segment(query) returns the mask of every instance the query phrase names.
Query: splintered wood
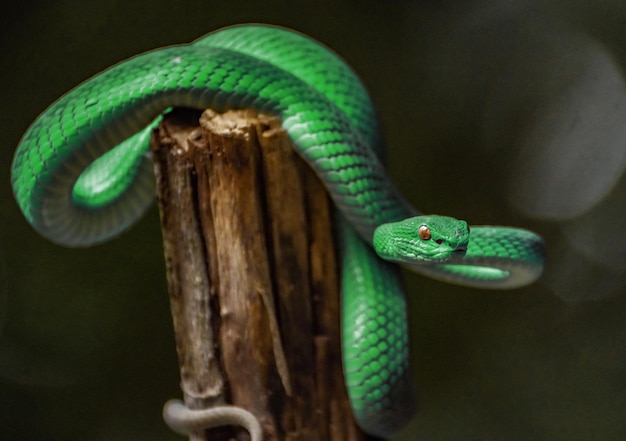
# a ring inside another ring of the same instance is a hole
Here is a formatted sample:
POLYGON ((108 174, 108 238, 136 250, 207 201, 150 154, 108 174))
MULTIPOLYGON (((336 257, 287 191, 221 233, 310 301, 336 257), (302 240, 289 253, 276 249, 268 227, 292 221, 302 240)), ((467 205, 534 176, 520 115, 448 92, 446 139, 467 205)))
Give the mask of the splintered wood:
MULTIPOLYGON (((243 407, 256 415, 262 425, 265 440, 328 440, 339 441, 367 439, 354 424, 344 387, 340 352, 338 276, 331 224, 331 206, 323 187, 311 170, 296 154, 278 119, 248 111, 230 111, 221 115, 209 110, 202 113, 187 109, 176 109, 164 117, 152 140, 168 283, 184 400, 188 407, 199 409, 227 403, 243 407)), ((226 427, 190 435, 196 439, 227 440, 237 435, 245 438, 245 430, 238 427, 226 427)))

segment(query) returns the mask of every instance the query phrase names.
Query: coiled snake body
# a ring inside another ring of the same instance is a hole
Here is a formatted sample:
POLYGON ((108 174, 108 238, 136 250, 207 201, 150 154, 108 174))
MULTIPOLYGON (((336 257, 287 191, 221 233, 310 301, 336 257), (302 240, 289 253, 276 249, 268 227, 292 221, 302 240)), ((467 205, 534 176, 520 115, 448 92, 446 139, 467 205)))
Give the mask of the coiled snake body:
MULTIPOLYGON (((414 396, 409 370, 405 303, 397 266, 381 259, 395 261, 418 272, 445 281, 478 287, 503 288, 522 286, 535 280, 542 271, 544 252, 542 240, 532 232, 513 228, 482 226, 469 228, 465 222, 442 216, 422 216, 402 198, 386 175, 379 157, 381 146, 376 116, 368 94, 354 72, 333 53, 310 38, 282 28, 260 25, 241 25, 219 30, 189 45, 167 47, 131 58, 93 77, 57 100, 35 120, 22 138, 12 164, 12 182, 15 196, 27 220, 47 239, 69 246, 86 246, 107 240, 130 226, 153 200, 152 162, 147 153, 147 128, 168 108, 178 106, 222 110, 251 107, 280 117, 299 154, 310 164, 324 182, 340 213, 337 217, 342 244, 343 352, 346 383, 356 420, 365 431, 378 436, 389 436, 403 426, 414 411, 414 396)), ((195 427, 204 419, 174 403, 165 409, 166 420, 181 431, 195 427)), ((239 421, 260 440, 259 427, 227 411, 228 418, 215 421, 230 424, 239 421)))

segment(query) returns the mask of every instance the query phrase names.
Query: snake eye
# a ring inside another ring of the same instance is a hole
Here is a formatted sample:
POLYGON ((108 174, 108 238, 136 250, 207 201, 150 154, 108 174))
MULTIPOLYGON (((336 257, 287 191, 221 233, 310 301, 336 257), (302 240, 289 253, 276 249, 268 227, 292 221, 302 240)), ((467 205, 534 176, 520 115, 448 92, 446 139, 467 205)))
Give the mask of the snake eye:
POLYGON ((419 227, 419 237, 423 240, 430 240, 432 236, 431 237, 431 232, 429 228, 427 226, 423 225, 419 227))

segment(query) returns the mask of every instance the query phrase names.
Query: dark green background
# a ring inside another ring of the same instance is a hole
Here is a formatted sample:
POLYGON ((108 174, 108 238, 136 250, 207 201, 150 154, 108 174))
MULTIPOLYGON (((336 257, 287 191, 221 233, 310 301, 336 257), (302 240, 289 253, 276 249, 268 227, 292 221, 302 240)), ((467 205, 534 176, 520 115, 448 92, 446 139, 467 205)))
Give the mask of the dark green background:
POLYGON ((136 226, 111 243, 89 249, 66 249, 49 243, 28 227, 10 193, 9 171, 12 154, 25 128, 53 100, 84 79, 129 56, 168 44, 187 42, 219 27, 242 22, 264 22, 290 26, 313 36, 335 49, 360 73, 375 100, 389 140, 389 170, 400 188, 421 210, 462 217, 473 223, 510 224, 534 229, 546 238, 549 254, 545 276, 534 286, 511 292, 482 291, 442 284, 407 274, 411 308, 413 366, 421 400, 420 414, 398 440, 626 440, 626 270, 624 157, 626 152, 624 70, 626 63, 626 8, 621 0, 598 2, 572 1, 314 1, 67 1, 23 2, 2 11, 0 204, 0 429, 1 440, 118 440, 177 439, 160 420, 161 405, 179 394, 177 366, 168 308, 157 212, 155 208, 136 226))

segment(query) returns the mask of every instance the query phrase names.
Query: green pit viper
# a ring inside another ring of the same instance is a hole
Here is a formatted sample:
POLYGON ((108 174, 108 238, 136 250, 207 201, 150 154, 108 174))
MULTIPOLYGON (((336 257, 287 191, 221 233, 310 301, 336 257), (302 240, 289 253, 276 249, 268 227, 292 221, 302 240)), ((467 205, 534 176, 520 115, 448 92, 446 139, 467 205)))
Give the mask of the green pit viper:
MULTIPOLYGON (((26 218, 38 232, 54 242, 69 246, 87 246, 105 241, 128 228, 154 200, 153 166, 148 149, 149 134, 162 114, 175 106, 217 110, 250 108, 279 117, 297 151, 322 179, 338 210, 336 218, 342 253, 342 345, 345 381, 355 418, 365 432, 388 438, 407 422, 414 412, 416 399, 409 371, 406 306, 397 263, 414 271, 443 281, 483 288, 515 288, 534 282, 543 271, 544 249, 541 237, 524 229, 489 226, 468 227, 467 222, 444 216, 424 216, 405 201, 388 178, 381 162, 382 144, 378 121, 370 98, 359 78, 337 55, 319 43, 299 33, 270 25, 241 25, 218 30, 190 44, 162 48, 128 59, 89 79, 57 100, 34 121, 22 138, 12 163, 12 182, 15 198, 26 218)), ((225 406, 193 411, 174 400, 164 406, 164 417, 170 426, 182 432, 226 423, 246 427, 254 441, 263 437, 257 418, 242 408, 225 406)))

